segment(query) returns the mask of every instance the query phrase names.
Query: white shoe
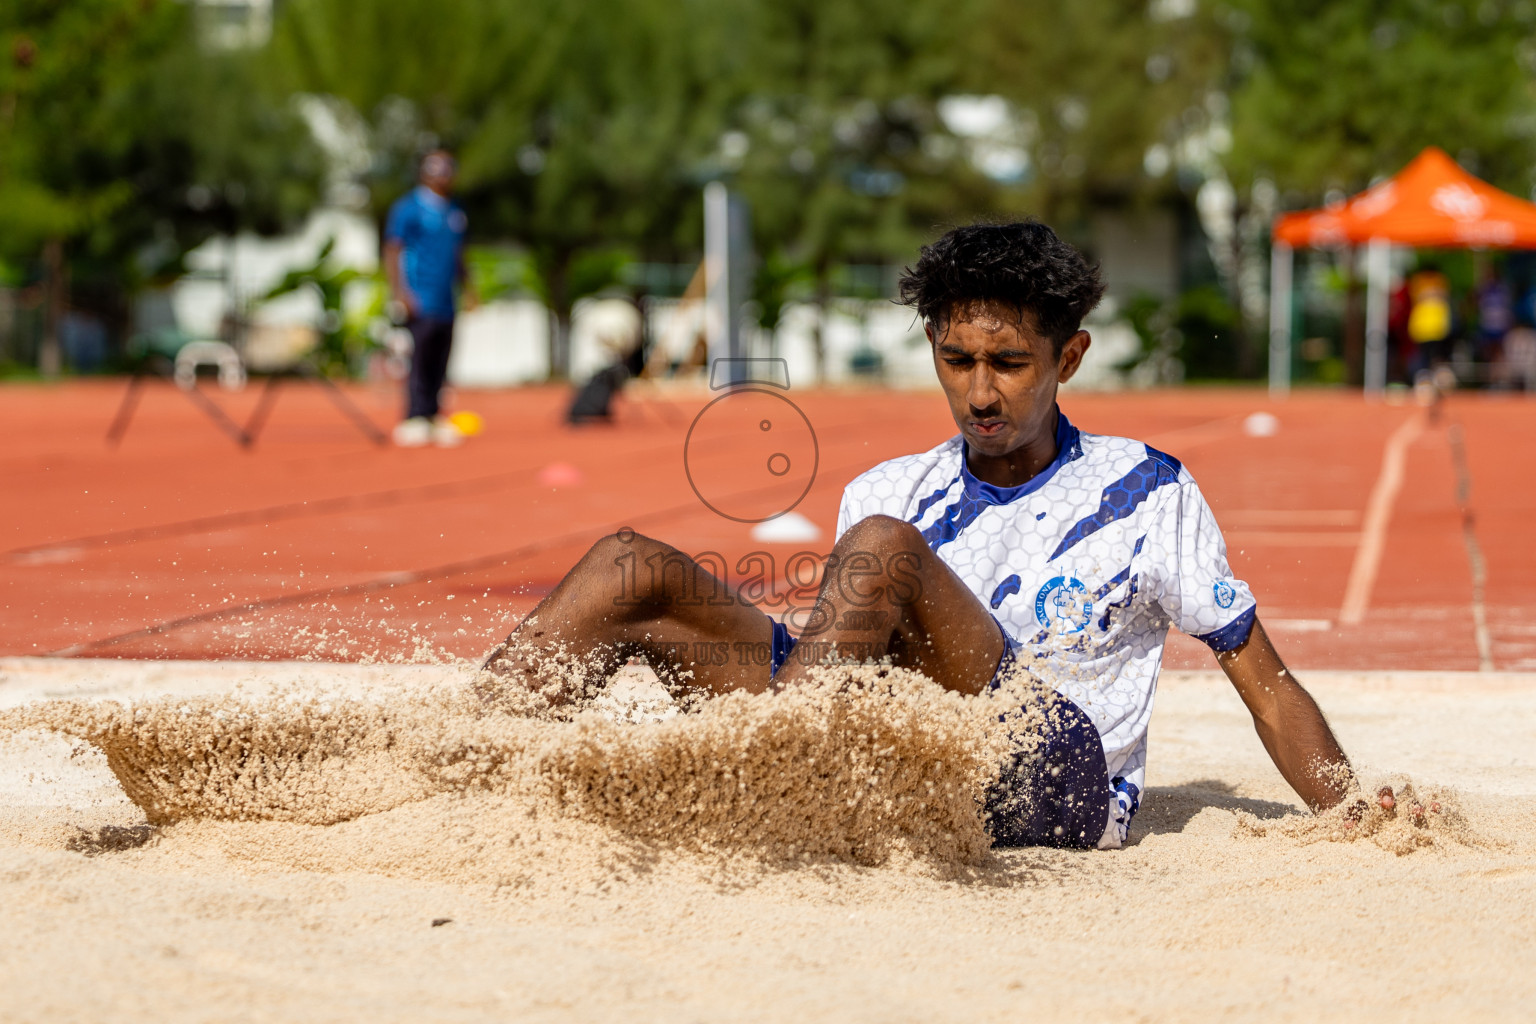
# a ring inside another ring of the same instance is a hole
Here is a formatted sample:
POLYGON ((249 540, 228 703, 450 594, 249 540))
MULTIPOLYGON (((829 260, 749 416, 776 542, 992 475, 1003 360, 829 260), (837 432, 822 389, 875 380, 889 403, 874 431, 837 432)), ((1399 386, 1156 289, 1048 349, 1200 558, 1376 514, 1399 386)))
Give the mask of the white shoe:
POLYGON ((433 437, 433 425, 431 421, 423 417, 414 417, 405 420, 396 425, 393 431, 393 441, 397 446, 406 447, 418 447, 426 445, 433 437))
POLYGON ((431 425, 431 439, 438 447, 456 447, 462 443, 464 435, 454 424, 445 418, 438 420, 431 425))

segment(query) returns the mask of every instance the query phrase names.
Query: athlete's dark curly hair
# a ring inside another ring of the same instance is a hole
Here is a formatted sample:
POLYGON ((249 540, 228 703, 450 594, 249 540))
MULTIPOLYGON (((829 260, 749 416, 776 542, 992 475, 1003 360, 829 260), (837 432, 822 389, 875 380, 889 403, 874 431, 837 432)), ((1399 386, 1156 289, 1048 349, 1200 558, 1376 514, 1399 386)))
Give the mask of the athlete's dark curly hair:
POLYGON ((999 302, 1032 313, 1040 331, 1051 340, 1058 358, 1066 341, 1080 328, 1082 320, 1101 300, 1105 288, 1097 267, 1091 265, 1077 249, 1060 239, 1049 227, 1034 220, 1003 224, 977 224, 953 229, 932 244, 922 248, 916 266, 907 268, 900 282, 900 301, 915 308, 919 316, 941 336, 954 315, 965 316, 968 308, 978 303, 999 302))

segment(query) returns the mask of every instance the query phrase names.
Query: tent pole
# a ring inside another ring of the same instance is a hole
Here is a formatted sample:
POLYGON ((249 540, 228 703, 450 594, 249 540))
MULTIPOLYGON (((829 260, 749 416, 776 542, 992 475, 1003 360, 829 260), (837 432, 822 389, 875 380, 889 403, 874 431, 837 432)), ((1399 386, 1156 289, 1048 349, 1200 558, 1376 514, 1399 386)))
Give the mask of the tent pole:
POLYGON ((1368 242, 1367 257, 1367 279, 1366 336, 1364 378, 1364 390, 1367 395, 1379 396, 1385 392, 1387 372, 1387 330, 1391 245, 1387 239, 1373 238, 1368 242))
POLYGON ((1272 398, 1283 398, 1289 394, 1291 382, 1292 300, 1293 250, 1287 242, 1276 241, 1272 242, 1269 321, 1269 393, 1272 398))

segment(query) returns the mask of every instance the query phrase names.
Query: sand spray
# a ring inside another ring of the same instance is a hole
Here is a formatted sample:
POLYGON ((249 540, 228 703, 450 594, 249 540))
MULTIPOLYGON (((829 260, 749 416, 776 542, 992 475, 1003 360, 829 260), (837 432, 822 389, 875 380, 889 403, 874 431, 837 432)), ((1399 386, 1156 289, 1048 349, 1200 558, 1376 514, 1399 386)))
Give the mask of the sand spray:
MULTIPOLYGON (((1041 685, 1022 658, 998 690, 974 697, 945 690, 914 671, 877 664, 825 664, 807 682, 780 693, 671 697, 659 685, 621 681, 572 703, 485 701, 485 677, 465 666, 446 668, 439 685, 365 695, 317 695, 312 692, 158 698, 135 703, 52 701, 0 712, 0 730, 46 730, 94 745, 150 828, 77 835, 71 847, 86 853, 113 852, 177 837, 210 845, 227 857, 307 870, 356 871, 522 886, 557 877, 595 881, 640 871, 671 852, 784 864, 831 860, 870 866, 896 859, 946 871, 984 864, 991 854, 983 806, 1005 756, 1030 760, 1042 723, 1041 685)), ((1419 791, 1400 778, 1398 811, 1354 798, 1325 814, 1264 821, 1240 814, 1240 831, 1299 842, 1370 840, 1397 853, 1474 838, 1449 792, 1419 791)))

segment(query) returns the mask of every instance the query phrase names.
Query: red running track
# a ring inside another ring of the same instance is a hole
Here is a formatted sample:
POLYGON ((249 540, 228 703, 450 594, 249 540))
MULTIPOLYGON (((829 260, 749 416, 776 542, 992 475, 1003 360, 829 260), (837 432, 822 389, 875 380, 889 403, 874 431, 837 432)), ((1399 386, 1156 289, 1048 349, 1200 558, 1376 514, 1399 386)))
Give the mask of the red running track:
MULTIPOLYGON (((123 381, 0 386, 0 654, 152 658, 398 658, 422 646, 475 658, 511 627, 595 538, 628 524, 692 552, 717 551, 730 567, 751 550, 770 554, 779 573, 799 550, 826 551, 843 483, 876 460, 929 448, 954 432, 938 392, 791 391, 816 440, 777 399, 716 407, 699 422, 685 468, 688 427, 715 396, 701 389, 627 396, 613 426, 570 429, 560 423, 565 391, 549 388, 459 393, 456 403, 485 417, 485 433, 453 451, 372 446, 310 384, 287 387, 260 442, 242 451, 168 384, 151 387, 119 448, 103 442, 123 381), (715 514, 690 488, 690 475, 713 506, 746 519, 803 491, 813 456, 817 472, 797 510, 822 528, 820 542, 755 544, 748 525, 715 514), (790 458, 767 471, 773 440, 790 458), (780 433, 759 431, 772 418, 780 433)), ((1234 570, 1252 583, 1263 618, 1286 657, 1299 668, 1536 670, 1536 403, 1522 397, 1454 395, 1432 421, 1416 406, 1373 404, 1343 392, 1302 392, 1276 403, 1258 389, 1064 394, 1063 409, 1084 430, 1137 436, 1181 458, 1197 477, 1227 534, 1234 570), (1359 623, 1340 621, 1345 592, 1357 564, 1389 438, 1415 416, 1426 420, 1403 452, 1401 485, 1381 520, 1379 564, 1359 623), (1249 436, 1243 420, 1262 410, 1279 419, 1274 436, 1249 436), (1469 536, 1486 565, 1480 633, 1469 536), (1459 478, 1454 437, 1459 429, 1465 474, 1459 478)), ((398 404, 394 390, 359 386, 348 392, 381 426, 390 423, 398 404)), ((1181 668, 1211 665, 1204 647, 1175 636, 1168 662, 1181 668)), ((210 393, 238 421, 253 409, 257 395, 210 393)))

